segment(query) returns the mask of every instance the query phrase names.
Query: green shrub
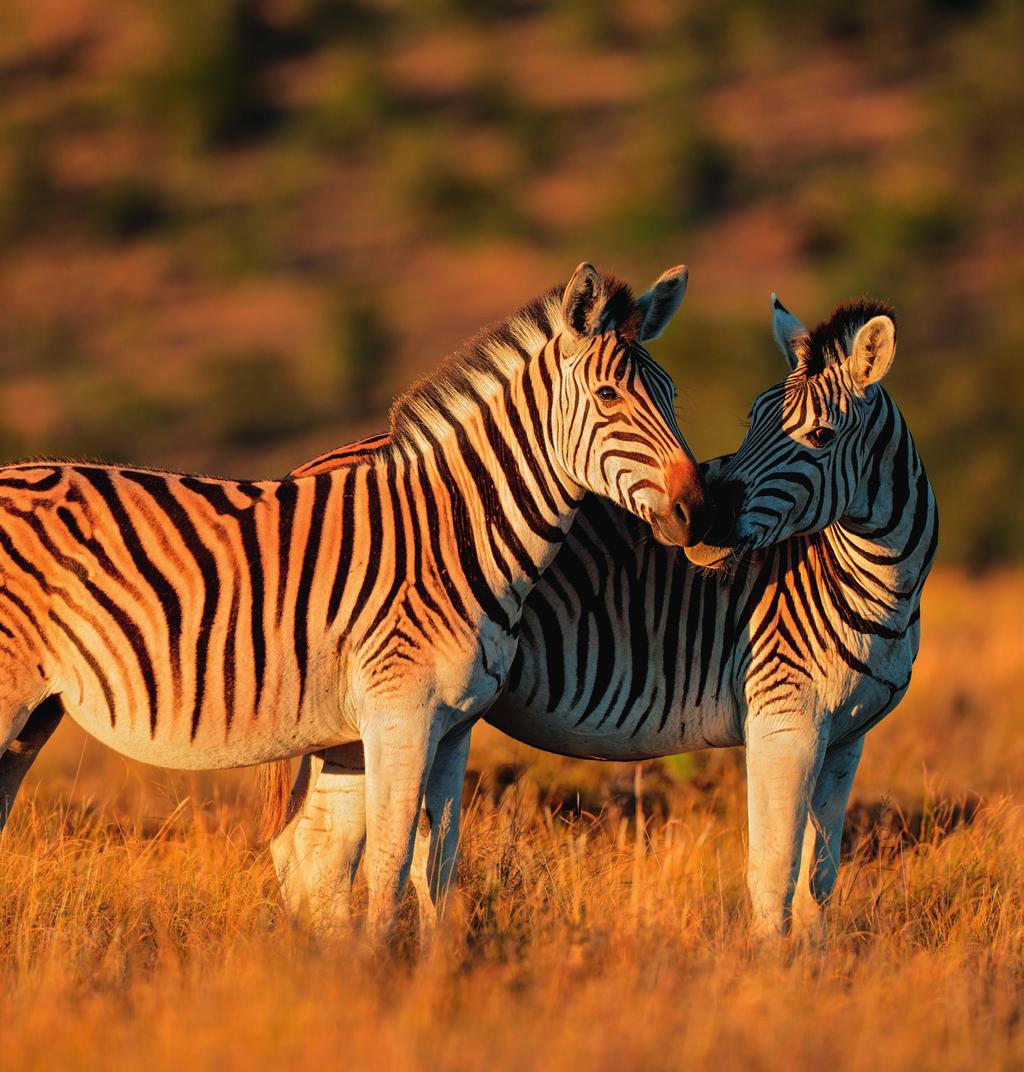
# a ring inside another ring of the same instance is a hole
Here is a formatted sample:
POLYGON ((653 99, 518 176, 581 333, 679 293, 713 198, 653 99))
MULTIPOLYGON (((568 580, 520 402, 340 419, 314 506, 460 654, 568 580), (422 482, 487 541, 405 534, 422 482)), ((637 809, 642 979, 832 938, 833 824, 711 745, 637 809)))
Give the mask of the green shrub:
POLYGON ((7 131, 4 140, 2 183, 0 187, 0 239, 9 241, 24 237, 45 223, 57 199, 57 189, 50 158, 50 140, 48 132, 39 125, 24 125, 7 131))
POLYGON ((559 0, 555 7, 557 14, 573 40, 583 47, 604 47, 623 42, 628 23, 620 17, 619 5, 613 0, 559 0))
POLYGON ((178 130, 188 144, 203 150, 264 129, 274 113, 271 100, 264 85, 262 63, 268 51, 268 39, 274 35, 261 20, 258 5, 250 0, 204 0, 200 4, 177 0, 154 0, 154 10, 163 31, 163 47, 156 65, 141 77, 142 102, 150 113, 178 130))
POLYGON ((91 226, 98 237, 123 242, 152 233, 169 221, 170 214, 161 192, 156 186, 140 179, 129 176, 113 180, 92 191, 88 197, 88 208, 91 226))
POLYGON ((492 238, 496 235, 529 235, 535 227, 517 203, 514 185, 499 177, 483 174, 449 147, 441 144, 436 135, 429 133, 401 141, 395 164, 398 182, 396 192, 401 204, 411 209, 417 220, 429 231, 459 238, 492 238))
POLYGON ((747 182, 740 169, 737 156, 727 143, 702 128, 677 125, 675 130, 652 132, 652 144, 640 152, 641 165, 630 167, 630 180, 616 190, 606 210, 606 226, 612 229, 619 242, 661 243, 667 234, 684 235, 739 206, 747 197, 747 182))
POLYGON ((383 413, 392 392, 391 377, 395 354, 395 341, 385 317, 372 299, 365 295, 347 294, 334 304, 328 314, 327 333, 330 347, 331 379, 336 386, 337 396, 332 399, 332 412, 324 415, 331 420, 343 415, 355 420, 376 412, 383 413))
POLYGON ((203 386, 197 408, 199 419, 210 442, 231 447, 253 447, 276 441, 296 433, 309 425, 313 419, 312 409, 297 386, 290 364, 283 355, 271 350, 252 349, 243 351, 211 356, 204 364, 201 374, 203 386))
POLYGON ((306 110, 300 121, 300 128, 313 144, 324 149, 350 152, 372 141, 399 106, 386 80, 377 55, 373 53, 346 52, 331 62, 329 78, 326 87, 306 110))

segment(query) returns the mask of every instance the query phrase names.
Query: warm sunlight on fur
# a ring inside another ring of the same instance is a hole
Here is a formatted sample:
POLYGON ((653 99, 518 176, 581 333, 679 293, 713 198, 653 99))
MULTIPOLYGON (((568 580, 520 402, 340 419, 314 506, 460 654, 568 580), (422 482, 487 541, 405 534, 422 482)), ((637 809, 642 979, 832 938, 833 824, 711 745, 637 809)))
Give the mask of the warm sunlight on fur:
POLYGON ((1024 992, 1024 835, 1015 790, 1024 758, 1018 678, 1024 573, 994 574, 983 581, 940 570, 925 591, 923 648, 907 700, 869 737, 847 824, 848 854, 840 878, 827 959, 812 951, 756 953, 745 938, 743 767, 739 753, 721 751, 644 767, 588 764, 532 753, 487 730, 479 734, 467 784, 461 880, 433 957, 384 964, 359 946, 317 942, 285 924, 268 855, 252 848, 251 774, 175 777, 122 760, 65 726, 34 769, 1 844, 3 1068, 81 1067, 102 1053, 107 1068, 251 1067, 254 1053, 264 1068, 494 1069, 536 1067, 732 1069, 775 1066, 784 1053, 787 1069, 878 1069, 881 1039, 888 1069, 934 1066, 936 1036, 944 1037, 943 1068, 1020 1067, 1024 1042, 1018 1011, 1024 992))

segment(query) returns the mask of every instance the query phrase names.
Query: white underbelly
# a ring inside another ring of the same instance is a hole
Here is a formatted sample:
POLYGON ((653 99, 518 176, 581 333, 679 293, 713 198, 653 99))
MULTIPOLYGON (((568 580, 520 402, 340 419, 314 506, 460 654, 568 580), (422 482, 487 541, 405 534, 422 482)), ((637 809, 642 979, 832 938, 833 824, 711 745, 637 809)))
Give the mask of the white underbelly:
POLYGON ((190 723, 185 720, 159 720, 155 734, 151 731, 148 720, 120 718, 112 726, 107 708, 67 704, 67 713, 90 735, 120 754, 151 765, 182 770, 217 770, 259 764, 349 742, 357 738, 352 734, 337 730, 325 731, 322 726, 297 724, 294 717, 253 722, 228 728, 223 724, 201 726, 193 739, 190 723))

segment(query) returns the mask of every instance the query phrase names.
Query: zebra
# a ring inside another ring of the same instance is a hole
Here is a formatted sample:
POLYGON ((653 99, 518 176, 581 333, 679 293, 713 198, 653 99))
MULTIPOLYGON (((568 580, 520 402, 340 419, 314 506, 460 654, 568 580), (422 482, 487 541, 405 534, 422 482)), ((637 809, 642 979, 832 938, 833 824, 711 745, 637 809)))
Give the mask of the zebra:
MULTIPOLYGON (((789 364, 789 375, 755 399, 745 439, 736 454, 709 462, 705 474, 715 520, 704 542, 681 551, 650 542, 630 515, 589 495, 568 538, 526 603, 518 649, 504 694, 484 717, 507 735, 539 748, 580 758, 641 760, 703 748, 745 745, 748 778, 749 884, 752 932, 761 939, 796 931, 820 940, 837 875, 843 819, 866 733, 897 705, 907 689, 920 640, 920 597, 937 548, 936 500, 903 415, 880 384, 895 353, 895 317, 888 305, 865 300, 837 306, 830 318, 810 332, 772 294, 773 333, 789 364)), ((330 754, 303 758, 288 823, 272 845, 280 867, 308 867, 319 851, 314 820, 345 834, 333 841, 330 865, 310 872, 323 883, 349 884, 363 841, 360 764, 330 754)), ((428 810, 424 834, 416 848, 415 882, 425 921, 449 874, 437 865, 437 828, 445 819, 428 810)), ((287 764, 263 772, 270 797, 288 790, 287 764)), ((309 473, 345 460, 326 455, 302 468, 309 473)), ((379 449, 379 438, 361 449, 379 449)))
POLYGON ((642 297, 583 262, 566 287, 553 289, 471 343, 393 404, 388 447, 354 465, 313 476, 261 482, 229 481, 136 468, 45 460, 0 468, 0 754, 9 755, 0 795, 10 801, 38 744, 64 708, 86 731, 124 755, 164 766, 204 770, 249 765, 359 741, 365 750, 369 935, 386 938, 409 869, 420 799, 436 801, 461 784, 470 726, 502 688, 512 663, 525 598, 561 545, 586 491, 609 496, 649 524, 658 539, 691 544, 704 507, 701 476, 675 421, 673 382, 643 348, 672 318, 685 292, 686 268, 669 269, 642 297))

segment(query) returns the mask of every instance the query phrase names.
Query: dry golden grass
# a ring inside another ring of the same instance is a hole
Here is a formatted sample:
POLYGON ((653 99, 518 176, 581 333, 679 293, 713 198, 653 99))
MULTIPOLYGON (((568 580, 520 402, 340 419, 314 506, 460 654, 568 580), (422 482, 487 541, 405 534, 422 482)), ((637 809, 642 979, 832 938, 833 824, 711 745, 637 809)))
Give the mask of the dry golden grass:
POLYGON ((530 753, 484 731, 476 743, 461 878, 441 940, 432 957, 381 962, 357 943, 318 943, 283 922, 266 853, 252 846, 248 775, 201 778, 168 777, 125 763, 68 730, 45 753, 0 847, 0 1068, 306 1068, 467 1069, 580 1067, 594 1069, 917 1069, 1018 1068, 1024 1065, 1024 906, 1024 834, 1016 785, 1021 757, 1019 671, 1024 575, 1015 572, 976 581, 952 573, 934 577, 926 600, 924 645, 914 686, 902 709, 871 736, 856 787, 861 839, 842 875, 827 951, 759 952, 745 938, 743 784, 740 754, 721 752, 700 757, 690 778, 684 765, 647 765, 637 809, 633 768, 575 763, 530 753), (964 816, 948 805, 974 793, 985 802, 964 816), (881 837, 867 825, 881 814, 881 837), (900 835, 900 813, 913 834, 900 835))

